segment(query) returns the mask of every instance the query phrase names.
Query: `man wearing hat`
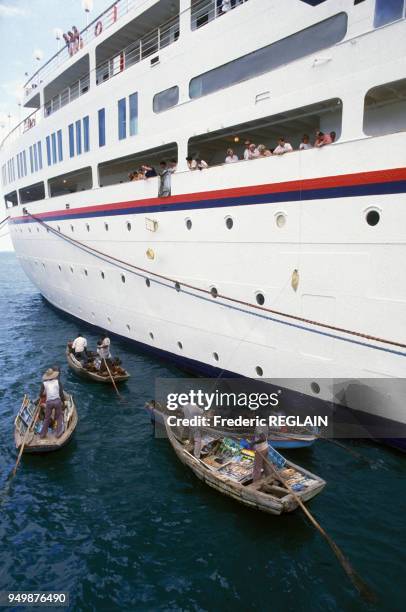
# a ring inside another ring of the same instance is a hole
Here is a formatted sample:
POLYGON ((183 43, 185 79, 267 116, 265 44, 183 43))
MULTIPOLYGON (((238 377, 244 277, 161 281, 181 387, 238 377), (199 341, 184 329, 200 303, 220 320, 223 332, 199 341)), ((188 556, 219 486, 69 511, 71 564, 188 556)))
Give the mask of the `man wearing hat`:
POLYGON ((53 410, 55 410, 55 417, 57 424, 56 437, 59 438, 63 432, 63 411, 64 393, 62 385, 59 379, 60 372, 56 369, 49 368, 44 374, 42 378, 42 382, 40 390, 40 396, 45 394, 46 400, 45 418, 43 424, 40 434, 40 438, 44 438, 46 437, 53 410))

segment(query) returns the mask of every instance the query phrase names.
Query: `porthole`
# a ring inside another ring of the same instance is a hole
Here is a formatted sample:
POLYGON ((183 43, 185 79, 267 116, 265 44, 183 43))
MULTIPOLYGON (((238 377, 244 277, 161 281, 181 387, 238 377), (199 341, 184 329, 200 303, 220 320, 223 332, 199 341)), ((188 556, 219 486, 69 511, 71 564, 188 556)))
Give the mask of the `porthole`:
POLYGON ((378 210, 372 209, 374 210, 369 210, 366 215, 366 220, 369 226, 375 226, 379 223, 380 219, 380 214, 378 210))
POLYGON ((286 218, 285 214, 281 213, 277 213, 275 219, 276 217, 276 224, 278 228, 281 228, 285 226, 286 222, 286 218))
POLYGON ((183 349, 183 345, 182 342, 179 341, 177 342, 178 348, 182 350, 183 349))
POLYGON ((147 287, 150 287, 150 279, 146 278, 145 280, 147 287))
POLYGON ((107 321, 111 324, 111 318, 109 317, 107 317, 107 321))
POLYGON ((95 318, 95 313, 93 312, 91 312, 92 317, 95 318))
POLYGON ((71 273, 73 274, 74 271, 72 265, 70 268, 71 273))
POLYGON ((259 292, 256 293, 256 298, 257 304, 261 306, 264 305, 265 301, 265 297, 263 293, 259 292))
POLYGON ((313 381, 310 386, 313 393, 318 394, 320 393, 320 388, 319 384, 313 381))
POLYGON ((84 272, 85 276, 88 276, 88 270, 86 269, 84 269, 84 272))
POLYGON ((59 271, 62 271, 62 269, 60 265, 58 265, 59 271))
POLYGON ((127 323, 126 327, 129 332, 131 329, 130 325, 128 324, 127 323))
POLYGON ((175 282, 175 288, 178 293, 181 289, 181 287, 179 282, 175 282))
POLYGON ((90 226, 87 222, 86 224, 86 228, 87 232, 90 232, 90 226))
POLYGON ((149 335, 151 339, 154 339, 154 335, 151 331, 149 334, 149 335))
MULTIPOLYGON (((37 232, 39 233, 40 230, 37 226, 37 232)), ((22 234, 22 229, 21 232, 22 234)))
POLYGON ((104 279, 105 278, 105 274, 102 270, 101 272, 101 278, 104 279))
POLYGON ((31 228, 28 228, 29 233, 31 233, 31 228))
POLYGON ((121 278, 122 283, 125 283, 126 282, 126 278, 124 274, 123 275, 122 273, 121 278))
POLYGON ((187 218, 185 221, 186 228, 189 230, 193 229, 192 228, 192 223, 191 219, 187 218))
POLYGON ((213 286, 213 287, 210 288, 210 292, 213 298, 217 298, 218 296, 218 292, 217 288, 213 286))
POLYGON ((217 352, 213 352, 213 356, 214 360, 218 362, 219 360, 219 356, 217 352))
POLYGON ((226 217, 225 222, 227 229, 231 230, 233 227, 234 222, 233 221, 232 217, 226 217))
POLYGON ((72 225, 70 227, 71 229, 72 234, 74 231, 74 226, 72 225))
POLYGON ((131 223, 129 222, 127 222, 127 230, 130 231, 131 231, 132 227, 131 223))
POLYGON ((57 227, 57 231, 60 233, 61 230, 59 224, 57 227))
POLYGON ((110 230, 109 229, 108 223, 104 223, 105 232, 106 231, 110 230))
POLYGON ((262 367, 258 366, 257 365, 255 369, 257 376, 262 377, 263 375, 263 371, 262 367))

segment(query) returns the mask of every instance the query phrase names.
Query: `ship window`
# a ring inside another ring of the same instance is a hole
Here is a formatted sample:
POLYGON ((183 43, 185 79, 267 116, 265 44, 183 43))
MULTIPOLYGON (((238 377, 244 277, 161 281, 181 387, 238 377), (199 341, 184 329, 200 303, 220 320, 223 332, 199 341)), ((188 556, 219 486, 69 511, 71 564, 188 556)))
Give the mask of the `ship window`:
POLYGON ((35 184, 28 186, 19 190, 20 203, 23 204, 35 201, 45 199, 45 193, 44 182, 40 182, 35 184))
POLYGON ((132 227, 130 222, 127 222, 127 230, 130 231, 131 231, 131 227, 132 227))
POLYGON ((189 94, 191 98, 197 98, 211 93, 278 68, 322 49, 328 48, 342 40, 346 36, 348 19, 346 13, 342 12, 292 35, 198 76, 191 80, 189 86, 189 94))
POLYGON ((50 136, 47 136, 46 139, 47 161, 49 167, 52 163, 51 152, 51 147, 50 136))
POLYGON ((123 98, 118 101, 118 136, 119 140, 126 139, 126 100, 127 99, 123 98))
POLYGON ((372 88, 367 92, 364 103, 364 124, 363 128, 365 133, 370 136, 377 136, 406 130, 406 78, 398 81, 388 83, 372 88))
POLYGON ((82 138, 81 125, 81 121, 77 120, 75 123, 76 146, 76 152, 79 156, 82 152, 82 138))
POLYGON ((226 216, 225 222, 227 229, 231 229, 230 230, 233 228, 234 222, 232 217, 228 216, 227 218, 226 216))
POLYGON ((373 209, 368 211, 366 215, 366 220, 369 226, 375 226, 379 223, 380 219, 380 212, 375 209, 373 209))
POLYGON ((129 132, 130 136, 136 135, 138 131, 138 93, 134 93, 129 96, 129 132))
MULTIPOLYGON (((127 156, 114 159, 102 163, 98 165, 100 186, 105 186, 129 182, 129 174, 144 164, 157 168, 162 159, 177 159, 177 143, 168 143, 168 144, 152 149, 138 152, 127 156)), ((131 184, 132 193, 136 194, 145 189, 146 181, 136 181, 131 184)), ((155 179, 149 179, 150 181, 155 179)))
POLYGON ((89 116, 85 116, 83 119, 83 148, 84 152, 88 152, 90 150, 89 129, 89 116))
POLYGON ((105 279, 105 274, 102 270, 101 272, 100 275, 101 273, 101 278, 104 279, 105 279))
POLYGON ((74 157, 75 153, 74 140, 74 128, 73 124, 70 124, 68 128, 69 136, 69 153, 71 158, 74 157))
POLYGON ((75 193, 81 191, 87 190, 92 188, 92 171, 90 167, 87 167, 79 170, 54 177, 48 180, 50 196, 53 197, 75 193))
POLYGON ((124 283, 125 285, 126 279, 125 274, 124 276, 122 273, 121 278, 122 283, 124 283))
POLYGON ((56 135, 57 134, 53 133, 51 135, 51 140, 52 158, 52 162, 53 164, 57 163, 57 158, 56 139, 56 135))
POLYGON ((213 352, 213 357, 215 361, 219 361, 219 356, 217 352, 213 352))
POLYGON ((42 157, 42 148, 41 141, 38 141, 37 146, 38 156, 38 160, 39 170, 42 170, 43 166, 42 157))
POLYGON ((62 135, 62 130, 58 130, 57 133, 57 141, 58 157, 58 161, 61 162, 63 161, 63 154, 62 135))
POLYGON ((34 171, 33 154, 32 146, 30 146, 29 148, 30 166, 30 170, 32 174, 34 171))
POLYGON ((404 14, 404 10, 405 0, 376 0, 374 22, 374 27, 379 27, 387 24, 402 18, 404 14))
MULTIPOLYGON (((38 160, 37 147, 37 143, 34 143, 33 148, 34 167, 34 171, 37 172, 38 170, 38 160)), ((20 175, 20 170, 19 172, 19 177, 20 175)), ((18 162, 18 158, 17 156, 17 160, 18 162)))
POLYGON ((258 377, 262 377, 263 375, 263 371, 262 367, 258 366, 257 366, 255 370, 256 370, 256 373, 258 377))
POLYGON ((265 301, 265 298, 263 293, 259 292, 256 294, 256 298, 257 304, 261 306, 264 305, 265 301))
POLYGON ((149 334, 149 335, 151 339, 154 339, 154 335, 151 331, 149 334))
POLYGON ((181 350, 183 349, 183 345, 182 342, 178 341, 177 344, 179 349, 181 350))
MULTIPOLYGON (((315 131, 321 129, 324 133, 336 132, 336 141, 338 141, 341 135, 343 105, 340 99, 335 98, 300 108, 290 109, 285 109, 283 113, 262 117, 256 120, 237 125, 232 125, 226 128, 209 133, 205 132, 190 139, 188 145, 188 154, 205 160, 210 167, 224 163, 225 151, 231 147, 239 159, 243 159, 244 151, 244 142, 248 139, 257 144, 262 143, 268 148, 275 148, 278 139, 282 134, 287 142, 291 143, 294 150, 298 149, 304 134, 308 135, 312 142, 315 137, 315 131), (238 134, 237 142, 235 139, 238 134)), ((252 163, 262 163, 271 165, 277 161, 271 156, 252 163)), ((237 164, 227 164, 227 170, 234 171, 237 164)), ((298 155, 307 155, 307 151, 298 151, 298 155)))
POLYGON ((106 142, 105 127, 105 109, 103 108, 98 111, 98 119, 99 141, 99 145, 100 147, 105 146, 106 142))
POLYGON ((16 206, 18 206, 18 200, 17 193, 18 192, 14 191, 4 196, 5 204, 6 208, 10 208, 16 206))
POLYGON ((179 86, 174 86, 156 94, 153 99, 153 109, 156 114, 177 105, 179 101, 179 86))

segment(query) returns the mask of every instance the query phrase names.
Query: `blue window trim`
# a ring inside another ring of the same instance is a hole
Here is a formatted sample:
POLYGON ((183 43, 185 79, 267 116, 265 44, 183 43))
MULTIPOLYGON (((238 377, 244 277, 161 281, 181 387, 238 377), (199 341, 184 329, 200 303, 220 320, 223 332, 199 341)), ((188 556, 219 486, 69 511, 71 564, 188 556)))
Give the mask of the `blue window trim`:
POLYGON ((77 120, 75 123, 76 146, 76 154, 79 155, 82 153, 82 140, 81 125, 81 121, 77 120))
POLYGON ((69 152, 70 158, 74 157, 75 153, 74 134, 74 126, 75 125, 71 124, 68 126, 69 140, 69 152))
POLYGON ((105 108, 103 108, 98 110, 98 131, 99 143, 99 147, 105 146, 106 142, 105 123, 105 108))
POLYGON ((127 135, 126 122, 126 98, 121 98, 123 99, 118 100, 118 136, 119 140, 125 139, 127 135))
POLYGON ((32 146, 30 146, 29 149, 30 166, 30 170, 32 174, 34 171, 33 153, 32 146))
POLYGON ((58 157, 58 161, 61 162, 63 161, 63 151, 62 134, 62 130, 58 130, 57 133, 57 143, 58 157))
POLYGON ((138 134, 138 93, 136 92, 129 96, 129 135, 132 136, 138 134))
POLYGON ((55 132, 51 134, 51 141, 52 159, 52 163, 55 164, 57 163, 57 155, 56 138, 56 134, 55 132))
POLYGON ((43 166, 42 157, 42 146, 41 141, 39 141, 37 142, 38 160, 39 170, 42 170, 43 166))
POLYGON ((24 176, 28 175, 27 174, 27 164, 26 155, 26 151, 24 150, 22 154, 23 156, 23 164, 24 176))
POLYGON ((90 148, 90 144, 89 125, 89 116, 85 116, 83 119, 83 151, 85 152, 89 152, 90 148))
POLYGON ((47 160, 48 166, 52 165, 51 152, 51 145, 50 136, 47 136, 46 138, 46 142, 47 160))
POLYGON ((37 147, 37 143, 34 143, 33 146, 34 167, 35 172, 39 171, 38 170, 38 162, 37 147))

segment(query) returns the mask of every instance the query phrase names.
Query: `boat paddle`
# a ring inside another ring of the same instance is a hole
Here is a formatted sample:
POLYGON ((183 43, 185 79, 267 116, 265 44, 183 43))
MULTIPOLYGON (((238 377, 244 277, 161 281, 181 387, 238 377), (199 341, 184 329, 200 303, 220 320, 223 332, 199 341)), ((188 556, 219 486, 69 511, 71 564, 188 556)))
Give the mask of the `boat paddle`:
MULTIPOLYGON (((37 402, 36 409, 33 418, 24 436, 24 438, 20 448, 16 463, 12 471, 11 477, 15 476, 19 464, 26 444, 27 443, 29 434, 32 432, 38 419, 40 412, 40 402, 37 402)), ((20 410, 20 412, 24 405, 24 399, 23 404, 20 410)), ((26 398, 26 396, 23 397, 26 398)))
POLYGON ((369 587, 353 568, 350 563, 341 550, 331 537, 318 522, 305 505, 301 499, 276 469, 270 459, 264 458, 266 463, 268 464, 276 477, 291 495, 309 520, 327 542, 333 551, 347 575, 356 589, 365 600, 371 603, 377 603, 377 596, 369 587))
POLYGON ((105 358, 103 358, 103 361, 105 366, 107 370, 113 385, 116 392, 119 398, 122 402, 125 402, 126 401, 119 392, 116 384, 110 370, 108 366, 105 358))

